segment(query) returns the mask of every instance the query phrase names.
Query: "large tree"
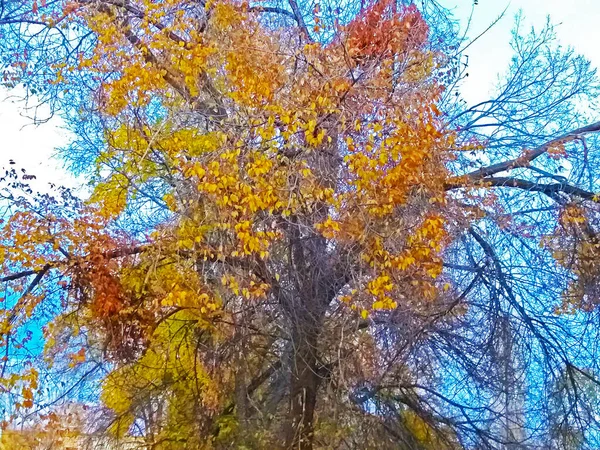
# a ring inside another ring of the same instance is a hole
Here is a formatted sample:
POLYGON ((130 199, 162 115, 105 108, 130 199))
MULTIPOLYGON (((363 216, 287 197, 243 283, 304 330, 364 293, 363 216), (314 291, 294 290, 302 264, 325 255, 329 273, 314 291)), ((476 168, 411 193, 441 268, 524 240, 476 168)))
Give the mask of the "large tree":
POLYGON ((0 14, 12 63, 6 82, 20 82, 67 118, 78 137, 63 155, 90 178, 93 194, 84 202, 65 191, 35 196, 15 169, 7 171, 1 193, 7 213, 0 234, 0 261, 7 293, 1 322, 3 361, 0 378, 16 420, 26 424, 39 411, 47 422, 50 403, 79 400, 104 407, 108 418, 83 427, 144 448, 486 448, 594 444, 598 430, 594 415, 596 372, 593 317, 597 300, 597 203, 593 145, 585 137, 600 130, 600 124, 582 125, 572 111, 597 94, 594 73, 582 58, 552 46, 551 26, 540 35, 514 35, 515 59, 495 98, 470 108, 454 98, 462 75, 462 49, 449 20, 434 1, 418 7, 386 0, 360 5, 181 1, 139 2, 105 0, 8 5, 0 14), (44 325, 44 359, 31 349, 44 325))

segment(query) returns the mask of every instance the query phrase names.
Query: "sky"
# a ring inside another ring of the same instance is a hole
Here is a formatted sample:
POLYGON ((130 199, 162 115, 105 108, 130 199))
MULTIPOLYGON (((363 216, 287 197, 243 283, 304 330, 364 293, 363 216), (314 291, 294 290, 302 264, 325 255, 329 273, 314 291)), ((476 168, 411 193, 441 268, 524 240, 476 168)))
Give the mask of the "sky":
MULTIPOLYGON (((463 95, 470 104, 486 99, 500 73, 507 68, 511 56, 510 41, 510 32, 514 22, 514 16, 519 10, 523 11, 526 27, 543 27, 547 16, 557 26, 556 30, 560 43, 565 46, 571 46, 590 60, 595 67, 600 67, 600 28, 597 21, 600 16, 600 2, 593 0, 478 0, 478 5, 473 7, 473 0, 439 0, 442 4, 453 10, 456 17, 460 19, 465 27, 472 9, 473 15, 468 35, 472 38, 480 34, 506 9, 504 17, 468 49, 469 61, 469 77, 463 86, 463 95)), ((77 183, 62 167, 61 162, 53 158, 54 149, 68 142, 68 134, 57 117, 42 125, 34 126, 26 116, 23 105, 14 98, 14 92, 0 90, 0 169, 8 167, 10 159, 15 162, 15 167, 23 168, 37 177, 36 186, 41 189, 50 182, 72 186, 77 183)))
POLYGON ((11 167, 23 168, 30 174, 36 176, 36 180, 31 183, 36 189, 44 191, 48 183, 73 187, 75 180, 62 166, 61 162, 53 157, 54 150, 68 142, 68 134, 59 118, 55 117, 46 123, 36 126, 28 116, 29 112, 19 97, 20 91, 0 89, 0 176, 4 173, 4 169, 11 167))
POLYGON ((473 0, 439 0, 441 4, 452 10, 465 27, 472 10, 473 14, 468 37, 473 38, 479 35, 487 28, 506 10, 502 19, 465 51, 469 58, 469 77, 464 86, 462 94, 470 104, 487 99, 490 91, 493 87, 498 75, 507 69, 512 53, 509 45, 515 16, 521 10, 524 17, 523 32, 527 32, 533 27, 540 29, 544 26, 548 17, 555 28, 559 43, 563 46, 572 46, 576 52, 585 56, 596 68, 600 67, 600 28, 597 23, 600 16, 600 2, 593 0, 478 0, 478 5, 473 6, 473 0))

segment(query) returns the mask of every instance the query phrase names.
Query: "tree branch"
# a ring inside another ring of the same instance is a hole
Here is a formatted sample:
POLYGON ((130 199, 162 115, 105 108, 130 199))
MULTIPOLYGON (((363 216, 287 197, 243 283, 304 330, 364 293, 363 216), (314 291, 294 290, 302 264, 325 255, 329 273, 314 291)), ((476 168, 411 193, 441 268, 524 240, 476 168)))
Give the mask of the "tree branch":
POLYGON ((6 282, 16 280, 22 278, 39 273, 41 271, 31 270, 27 270, 25 271, 24 271, 5 276, 0 278, 0 282, 6 282))
MULTIPOLYGON (((493 177, 480 180, 484 185, 499 187, 517 188, 523 190, 542 193, 554 198, 556 194, 561 192, 598 203, 600 203, 600 199, 598 195, 567 183, 538 183, 531 181, 514 177, 493 177)), ((458 189, 467 186, 463 183, 446 183, 446 190, 458 189)))
POLYGON ((291 12, 282 8, 277 7, 261 6, 248 7, 248 11, 253 12, 259 12, 279 14, 284 15, 293 19, 297 22, 296 16, 291 12))
POLYGON ((307 41, 311 42, 313 41, 309 33, 308 28, 305 22, 297 2, 294 0, 289 0, 289 3, 294 15, 294 17, 307 41))
POLYGON ((547 142, 526 154, 519 157, 478 169, 465 175, 453 178, 450 182, 462 182, 463 185, 466 177, 467 182, 480 180, 495 174, 501 172, 517 168, 527 167, 531 162, 548 151, 552 147, 566 143, 577 139, 586 134, 600 132, 600 121, 569 132, 547 142))

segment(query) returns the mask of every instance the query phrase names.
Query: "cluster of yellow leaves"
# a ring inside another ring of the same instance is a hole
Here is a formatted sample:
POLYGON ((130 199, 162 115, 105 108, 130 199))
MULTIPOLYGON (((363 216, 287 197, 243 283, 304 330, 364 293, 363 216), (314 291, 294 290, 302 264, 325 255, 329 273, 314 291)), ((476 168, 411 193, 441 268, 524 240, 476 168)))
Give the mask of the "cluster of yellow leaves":
POLYGON ((8 423, 4 424, 0 440, 0 450, 38 450, 42 448, 52 448, 66 450, 80 448, 84 441, 80 440, 82 427, 85 416, 85 407, 73 404, 65 404, 46 414, 42 414, 36 422, 23 424, 17 427, 8 427, 8 423))
POLYGON ((562 303, 555 308, 556 314, 572 314, 582 311, 590 311, 596 308, 600 302, 600 291, 597 287, 597 280, 600 275, 600 243, 595 235, 591 230, 589 222, 585 209, 579 205, 571 203, 566 205, 559 211, 557 223, 554 233, 544 238, 540 245, 551 251, 554 258, 560 265, 574 274, 575 278, 570 281, 563 295, 562 303))
MULTIPOLYGON (((151 345, 138 360, 131 364, 118 367, 104 380, 102 401, 117 414, 117 419, 110 427, 116 437, 121 438, 128 433, 133 422, 146 405, 146 396, 153 396, 157 408, 166 410, 165 418, 157 416, 158 423, 151 424, 155 428, 147 431, 156 434, 155 439, 160 440, 164 435, 171 439, 184 438, 188 443, 197 442, 200 447, 208 442, 197 441, 201 438, 196 430, 189 428, 199 421, 194 417, 202 409, 204 415, 210 416, 210 411, 215 411, 222 406, 223 399, 222 384, 217 383, 217 377, 208 375, 198 359, 195 336, 191 332, 199 318, 192 310, 175 312, 169 319, 162 322, 154 331, 151 345)), ((221 376, 225 376, 226 372, 223 367, 221 376)))
POLYGON ((17 410, 21 408, 31 408, 34 404, 34 393, 38 386, 39 372, 34 368, 30 368, 20 373, 12 373, 0 379, 0 385, 4 392, 11 392, 16 394, 20 399, 14 405, 17 410))
POLYGON ((433 427, 412 411, 410 410, 403 412, 402 419, 406 427, 424 450, 450 450, 457 447, 456 438, 449 431, 433 427))

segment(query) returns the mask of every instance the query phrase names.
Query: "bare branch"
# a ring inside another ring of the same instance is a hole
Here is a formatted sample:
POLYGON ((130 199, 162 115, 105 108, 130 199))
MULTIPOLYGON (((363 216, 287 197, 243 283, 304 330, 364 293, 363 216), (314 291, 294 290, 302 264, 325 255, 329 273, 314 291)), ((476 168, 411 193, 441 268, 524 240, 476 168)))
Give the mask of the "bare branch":
POLYGON ((470 182, 480 180, 500 172, 526 167, 537 158, 547 152, 550 148, 570 142, 579 139, 584 135, 587 134, 600 132, 600 121, 575 130, 571 131, 545 143, 533 150, 519 157, 478 169, 465 175, 451 179, 449 183, 457 183, 466 180, 470 182))
MULTIPOLYGON (((553 198, 558 193, 563 193, 575 196, 587 200, 593 201, 598 203, 600 200, 597 194, 590 192, 567 183, 549 183, 551 184, 539 183, 514 177, 493 177, 480 180, 483 186, 488 185, 488 186, 499 187, 516 188, 528 191, 543 193, 553 198)), ((466 184, 454 183, 455 184, 448 183, 445 189, 450 190, 466 187, 466 184)))

